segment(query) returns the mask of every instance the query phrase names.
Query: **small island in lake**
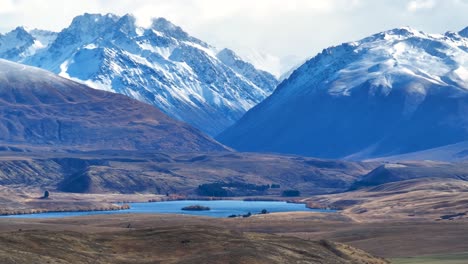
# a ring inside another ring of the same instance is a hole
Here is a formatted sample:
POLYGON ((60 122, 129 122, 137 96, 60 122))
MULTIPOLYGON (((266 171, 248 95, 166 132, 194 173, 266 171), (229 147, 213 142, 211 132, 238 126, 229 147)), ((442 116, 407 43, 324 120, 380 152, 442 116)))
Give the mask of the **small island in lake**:
POLYGON ((183 206, 182 210, 191 211, 206 211, 210 210, 210 207, 198 205, 192 205, 184 207, 183 206))

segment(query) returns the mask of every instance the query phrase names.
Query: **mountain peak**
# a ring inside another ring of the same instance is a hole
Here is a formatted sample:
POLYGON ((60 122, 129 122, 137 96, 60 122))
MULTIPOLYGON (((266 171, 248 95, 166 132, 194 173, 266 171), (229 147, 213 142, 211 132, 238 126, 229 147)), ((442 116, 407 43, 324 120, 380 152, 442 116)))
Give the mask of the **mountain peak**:
POLYGON ((35 40, 33 36, 26 31, 24 27, 18 27, 2 36, 0 33, 0 57, 11 59, 21 59, 25 56, 23 56, 30 46, 34 44, 35 40))
POLYGON ((464 30, 459 31, 458 35, 459 34, 461 36, 468 38, 468 26, 463 29, 464 30))
POLYGON ((24 28, 26 27, 20 26, 16 27, 13 31, 12 29, 12 32, 19 33, 28 33, 28 31, 24 28))
POLYGON ((166 19, 161 17, 160 18, 156 18, 152 20, 152 23, 151 28, 155 30, 163 33, 167 35, 168 36, 173 37, 177 39, 187 39, 191 37, 181 28, 182 27, 177 26, 166 19))
POLYGON ((121 31, 127 34, 134 34, 136 31, 136 18, 131 14, 127 14, 123 16, 116 22, 116 27, 121 31))
POLYGON ((426 38, 428 36, 423 32, 415 29, 408 26, 403 26, 405 27, 399 27, 381 32, 370 36, 370 37, 365 38, 360 42, 372 42, 376 40, 383 40, 400 39, 404 39, 414 37, 426 38))
POLYGON ((33 38, 29 33, 23 26, 18 26, 20 27, 17 27, 13 30, 5 35, 9 35, 12 36, 15 38, 19 40, 33 40, 33 38))
POLYGON ((241 59, 233 50, 226 48, 225 48, 218 52, 217 57, 221 59, 221 61, 224 61, 225 59, 234 60, 241 60, 241 59))
POLYGON ((158 17, 160 18, 154 18, 152 21, 152 27, 157 28, 155 29, 176 30, 181 30, 181 28, 177 26, 168 20, 162 17, 158 17))
POLYGON ((423 34, 422 32, 408 26, 402 26, 404 27, 399 27, 386 31, 383 32, 394 35, 411 36, 419 34, 423 34))
POLYGON ((70 27, 79 29, 82 31, 84 31, 90 27, 96 27, 97 25, 101 25, 116 22, 120 17, 114 14, 110 13, 104 15, 102 14, 95 14, 85 13, 82 15, 76 16, 72 21, 70 27))
POLYGON ((60 50, 68 45, 79 45, 84 42, 88 42, 93 40, 103 35, 110 26, 115 24, 120 18, 120 17, 110 13, 105 15, 99 14, 95 14, 85 13, 74 18, 71 23, 69 27, 64 29, 60 32, 55 40, 51 45, 52 49, 60 50))
POLYGON ((119 18, 118 23, 126 24, 130 24, 134 25, 136 23, 136 19, 134 15, 132 14, 125 14, 125 15, 119 18))

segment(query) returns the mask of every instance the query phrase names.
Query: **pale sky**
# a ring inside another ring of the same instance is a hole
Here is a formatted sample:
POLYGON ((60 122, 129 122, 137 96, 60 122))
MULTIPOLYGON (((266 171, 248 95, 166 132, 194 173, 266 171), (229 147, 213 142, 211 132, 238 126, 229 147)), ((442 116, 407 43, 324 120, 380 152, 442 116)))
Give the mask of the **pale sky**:
POLYGON ((233 49, 242 56, 251 56, 257 52, 271 55, 269 60, 271 64, 277 63, 277 71, 284 71, 284 65, 288 66, 315 55, 324 48, 346 42, 356 40, 377 32, 403 26, 409 26, 430 33, 443 33, 447 31, 459 31, 468 25, 468 0, 232 0, 228 1, 220 0, 0 0, 0 32, 6 32, 20 25, 58 31, 69 25, 73 17, 85 13, 114 13, 120 15, 128 13, 134 14, 142 25, 148 24, 151 17, 164 17, 181 27, 190 34, 219 48, 227 47, 233 49))

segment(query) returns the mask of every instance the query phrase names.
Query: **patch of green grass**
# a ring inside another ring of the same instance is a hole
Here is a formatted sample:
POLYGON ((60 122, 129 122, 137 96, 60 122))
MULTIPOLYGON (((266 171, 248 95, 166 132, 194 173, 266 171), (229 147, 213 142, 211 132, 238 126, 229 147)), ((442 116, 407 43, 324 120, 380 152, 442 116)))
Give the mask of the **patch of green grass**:
POLYGON ((394 264, 468 264, 468 252, 461 252, 463 253, 443 254, 431 255, 402 258, 396 258, 390 260, 394 264))

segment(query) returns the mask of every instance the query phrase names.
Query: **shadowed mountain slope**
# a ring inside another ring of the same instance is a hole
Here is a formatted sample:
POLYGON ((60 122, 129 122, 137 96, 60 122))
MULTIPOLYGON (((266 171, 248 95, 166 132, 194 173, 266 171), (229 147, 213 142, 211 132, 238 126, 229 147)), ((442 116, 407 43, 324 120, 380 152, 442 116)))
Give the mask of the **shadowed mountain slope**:
POLYGON ((6 61, 0 59, 0 144, 4 146, 16 146, 21 149, 37 147, 70 150, 96 150, 109 149, 132 150, 152 150, 176 152, 207 151, 227 151, 225 147, 197 130, 184 123, 173 120, 155 108, 122 95, 96 90, 66 79, 62 78, 43 70, 6 61))
POLYGON ((462 31, 458 33, 450 32, 443 35, 431 35, 409 28, 398 28, 379 33, 358 41, 328 48, 301 66, 287 79, 282 82, 271 96, 245 114, 235 125, 229 128, 217 137, 222 142, 240 151, 258 151, 286 153, 319 157, 334 158, 350 157, 356 159, 402 154, 457 143, 468 139, 468 119, 466 114, 468 107, 468 40, 462 31))

